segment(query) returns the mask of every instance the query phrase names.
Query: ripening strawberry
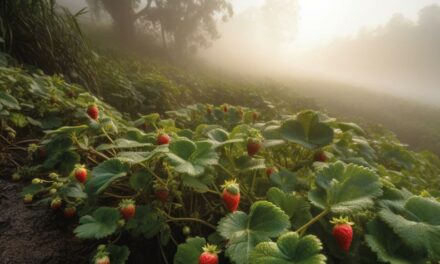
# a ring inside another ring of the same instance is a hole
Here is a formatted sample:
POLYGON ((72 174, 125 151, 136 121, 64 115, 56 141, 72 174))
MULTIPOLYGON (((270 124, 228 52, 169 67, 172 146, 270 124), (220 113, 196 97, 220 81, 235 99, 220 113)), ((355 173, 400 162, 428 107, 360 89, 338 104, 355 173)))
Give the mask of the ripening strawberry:
POLYGON ((52 200, 50 205, 51 209, 56 210, 60 209, 62 204, 62 200, 61 199, 57 197, 58 198, 55 198, 52 200))
POLYGON ((96 120, 98 120, 99 116, 99 110, 97 105, 95 104, 93 104, 89 106, 87 110, 87 113, 91 119, 96 120))
POLYGON ((324 151, 319 151, 315 153, 314 157, 314 161, 325 162, 329 159, 328 158, 324 151))
POLYGON ((161 187, 155 190, 155 195, 156 199, 162 202, 162 203, 166 203, 168 201, 169 195, 169 190, 165 187, 161 187))
POLYGON ((66 207, 63 212, 66 219, 67 218, 71 218, 75 216, 76 214, 76 208, 74 207, 66 207))
POLYGON ((239 107, 238 108, 237 112, 238 110, 238 114, 241 120, 243 118, 244 114, 243 110, 239 107))
POLYGON ((254 123, 258 120, 258 116, 259 116, 257 112, 253 112, 252 115, 252 119, 254 123))
POLYGON ((226 114, 228 111, 228 106, 227 105, 223 105, 223 110, 226 114))
POLYGON ((274 167, 270 167, 266 168, 266 175, 269 177, 273 174, 277 172, 277 169, 274 167))
POLYGON ((252 156, 256 155, 259 151, 261 149, 262 145, 261 141, 257 139, 249 138, 247 144, 247 149, 248 155, 252 157, 252 156))
POLYGON ((334 225, 332 233, 337 242, 340 249, 347 253, 348 253, 352 242, 353 235, 353 231, 352 227, 353 223, 348 220, 348 218, 341 218, 343 217, 336 219, 335 218, 330 222, 334 224, 334 225))
POLYGON ((127 221, 132 218, 134 217, 136 210, 136 206, 134 201, 130 199, 123 199, 119 205, 119 207, 120 211, 124 219, 127 221))
POLYGON ((110 264, 110 260, 108 256, 103 256, 95 259, 95 264, 110 264))
POLYGON ((208 115, 211 115, 212 111, 212 109, 209 105, 206 109, 208 115))
POLYGON ((226 206, 230 212, 235 212, 237 209, 239 205, 240 199, 240 191, 239 186, 234 179, 231 181, 226 181, 224 185, 222 186, 223 188, 222 198, 226 205, 226 206))
POLYGON ((169 144, 170 142, 170 136, 168 134, 162 133, 163 134, 159 134, 157 138, 157 143, 158 145, 162 145, 169 144))
POLYGON ((26 194, 24 197, 23 201, 27 204, 32 203, 33 199, 33 195, 31 194, 26 194))
POLYGON ((199 260, 199 264, 218 264, 218 255, 219 251, 218 251, 216 246, 214 245, 207 244, 204 248, 203 246, 203 253, 200 255, 199 260))
POLYGON ((79 168, 76 168, 74 173, 75 177, 78 182, 83 183, 87 180, 87 171, 86 169, 82 167, 77 167, 79 168))

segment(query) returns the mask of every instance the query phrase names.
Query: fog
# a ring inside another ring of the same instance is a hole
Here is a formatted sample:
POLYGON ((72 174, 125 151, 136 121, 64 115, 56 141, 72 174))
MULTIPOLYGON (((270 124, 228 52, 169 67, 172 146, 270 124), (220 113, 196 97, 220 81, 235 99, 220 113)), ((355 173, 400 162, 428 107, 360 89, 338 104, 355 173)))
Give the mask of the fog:
MULTIPOLYGON (((296 44, 302 40, 297 34, 299 22, 301 18, 301 4, 305 1, 286 0, 244 1, 238 2, 232 1, 238 11, 226 22, 218 22, 219 38, 213 40, 209 49, 199 49, 198 56, 214 67, 235 73, 286 80, 305 77, 309 78, 340 81, 369 89, 376 92, 382 92, 409 98, 435 105, 440 103, 440 5, 429 5, 419 10, 416 17, 409 18, 404 15, 397 13, 389 17, 387 22, 375 27, 367 26, 349 36, 334 38, 329 42, 324 42, 311 49, 298 49, 296 44)), ((74 13, 87 5, 85 1, 58 0, 58 3, 69 7, 74 13)), ((92 14, 85 14, 84 18, 90 20, 92 14)))
POLYGON ((295 35, 298 16, 297 11, 299 7, 292 5, 287 8, 270 7, 266 4, 260 7, 255 7, 237 15, 229 22, 220 26, 221 38, 215 42, 211 48, 202 52, 202 56, 208 61, 215 65, 232 71, 263 76, 274 76, 288 78, 306 76, 321 79, 337 80, 378 91, 405 97, 432 104, 440 104, 440 5, 429 5, 419 11, 417 19, 412 20, 399 13, 394 14, 385 25, 374 28, 364 28, 358 32, 354 36, 335 39, 328 44, 306 51, 295 50, 295 35), (275 12, 267 12, 268 9, 275 12), (271 20, 272 24, 266 22, 271 20))

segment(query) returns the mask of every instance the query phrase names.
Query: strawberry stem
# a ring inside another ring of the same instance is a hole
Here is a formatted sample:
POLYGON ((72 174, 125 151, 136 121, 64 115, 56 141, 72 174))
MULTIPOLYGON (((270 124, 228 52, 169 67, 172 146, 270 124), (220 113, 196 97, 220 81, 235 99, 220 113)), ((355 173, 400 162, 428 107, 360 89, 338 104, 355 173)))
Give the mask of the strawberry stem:
POLYGON ((309 226, 310 226, 316 222, 330 212, 330 209, 327 208, 319 214, 317 215, 308 222, 295 231, 296 232, 301 234, 305 232, 309 226))

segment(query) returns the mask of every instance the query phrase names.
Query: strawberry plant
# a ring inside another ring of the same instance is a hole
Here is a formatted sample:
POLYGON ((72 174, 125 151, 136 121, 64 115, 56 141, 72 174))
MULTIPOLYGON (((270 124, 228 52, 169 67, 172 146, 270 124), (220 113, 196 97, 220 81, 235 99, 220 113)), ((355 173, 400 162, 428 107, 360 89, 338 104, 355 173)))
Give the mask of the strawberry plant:
POLYGON ((341 122, 320 112, 308 110, 289 115, 275 111, 269 114, 246 107, 198 104, 168 112, 164 115, 150 114, 131 120, 79 87, 67 84, 60 78, 36 74, 32 76, 18 69, 0 67, 0 104, 2 108, 2 133, 4 160, 17 162, 10 175, 21 175, 31 183, 22 191, 24 202, 45 204, 55 214, 58 210, 75 225, 74 234, 81 239, 96 240, 100 243, 91 259, 92 263, 126 263, 133 249, 128 241, 146 240, 155 242, 164 260, 178 264, 215 263, 257 264, 262 263, 422 263, 438 261, 440 257, 438 242, 440 238, 438 182, 431 180, 440 174, 438 158, 427 153, 411 152, 390 135, 371 135, 355 124, 341 122), (11 150, 17 146, 27 155, 15 155, 11 150), (95 105, 99 111, 90 111, 89 105, 95 105), (24 135, 34 137, 25 142, 24 135), (68 95, 73 90, 75 97, 68 95))

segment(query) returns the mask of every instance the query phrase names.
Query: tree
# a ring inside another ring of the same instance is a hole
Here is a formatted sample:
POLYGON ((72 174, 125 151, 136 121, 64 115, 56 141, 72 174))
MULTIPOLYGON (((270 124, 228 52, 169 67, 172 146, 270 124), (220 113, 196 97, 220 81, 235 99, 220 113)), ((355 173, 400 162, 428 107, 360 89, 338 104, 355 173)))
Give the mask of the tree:
POLYGON ((135 27, 137 21, 140 26, 145 26, 145 21, 154 30, 160 32, 162 42, 164 47, 171 46, 175 48, 179 53, 184 53, 191 50, 195 50, 199 47, 205 47, 209 46, 211 40, 220 37, 216 26, 219 19, 225 21, 233 15, 233 10, 229 0, 132 0, 88 0, 89 6, 95 8, 95 10, 104 9, 111 17, 113 21, 115 30, 123 37, 127 37, 134 36, 136 32, 135 27))

